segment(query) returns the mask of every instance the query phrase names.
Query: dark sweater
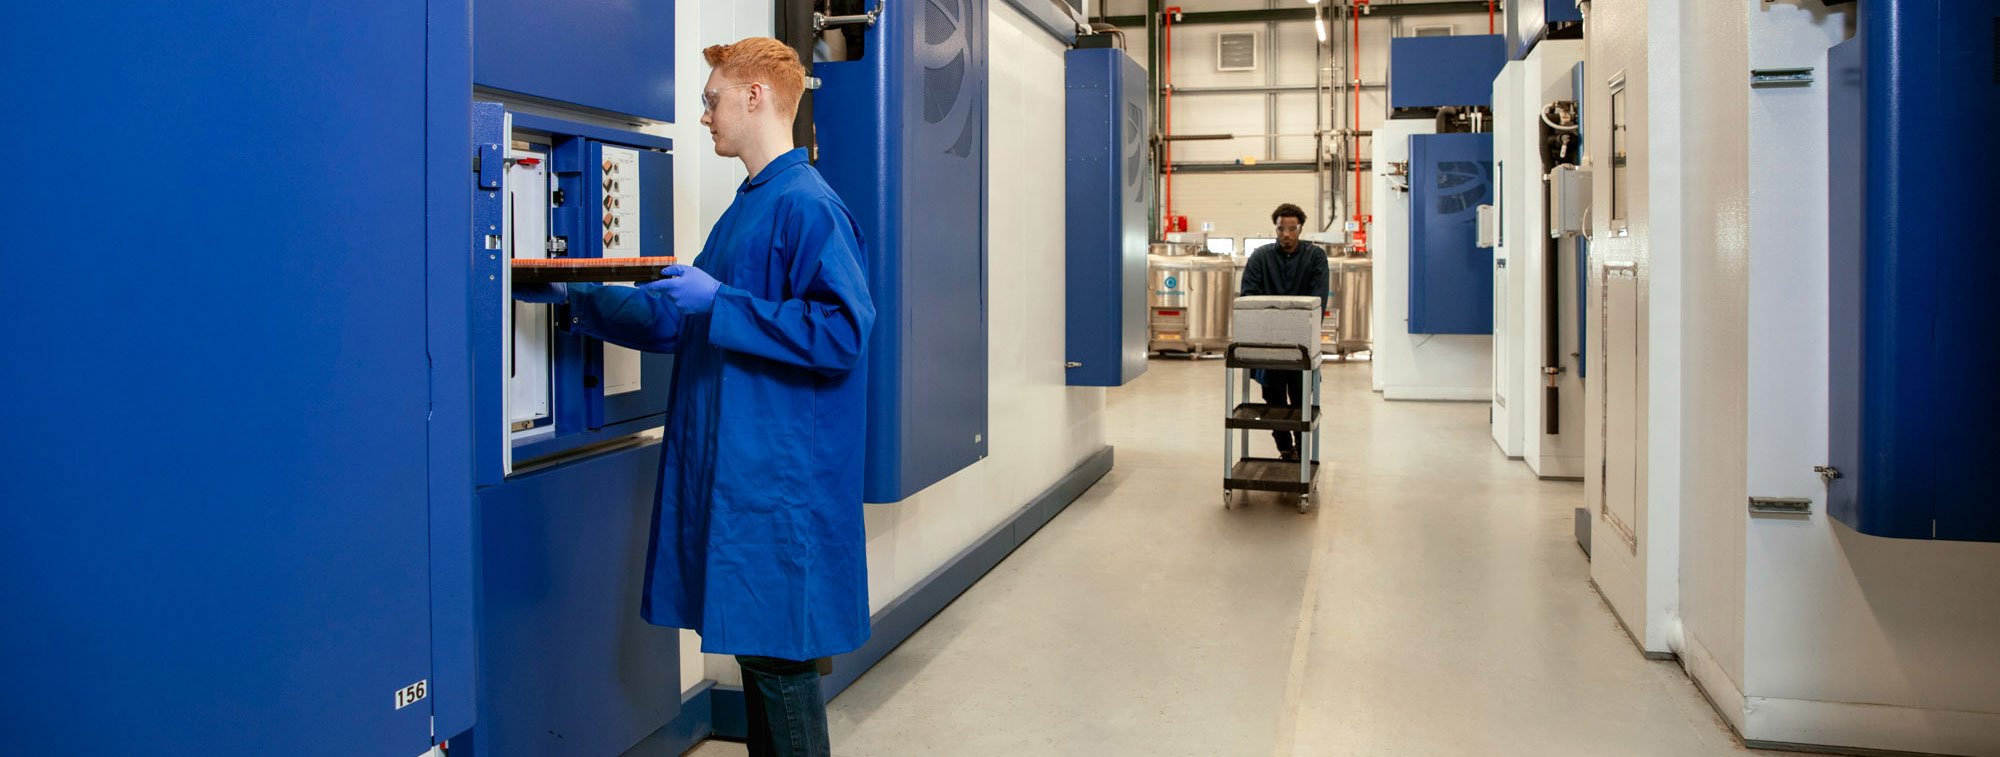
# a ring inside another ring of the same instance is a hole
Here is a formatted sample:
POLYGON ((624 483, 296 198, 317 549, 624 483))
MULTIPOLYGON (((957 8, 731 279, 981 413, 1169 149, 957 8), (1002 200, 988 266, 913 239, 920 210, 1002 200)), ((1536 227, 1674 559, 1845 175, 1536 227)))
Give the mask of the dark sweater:
POLYGON ((1308 242, 1300 241, 1292 253, 1286 253, 1278 243, 1264 245, 1253 252, 1243 272, 1240 294, 1244 296, 1314 296, 1320 298, 1322 312, 1326 305, 1329 269, 1325 250, 1308 242))

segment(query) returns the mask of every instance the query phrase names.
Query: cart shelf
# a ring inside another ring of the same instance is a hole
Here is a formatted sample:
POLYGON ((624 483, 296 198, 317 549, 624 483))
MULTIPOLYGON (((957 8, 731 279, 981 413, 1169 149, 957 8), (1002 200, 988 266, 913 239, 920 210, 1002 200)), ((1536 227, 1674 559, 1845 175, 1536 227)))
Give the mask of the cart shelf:
POLYGON ((1225 483, 1225 489, 1267 491, 1298 494, 1309 494, 1318 475, 1320 463, 1316 461, 1311 462, 1310 476, 1303 482, 1299 479, 1301 461, 1290 461, 1273 458, 1246 457, 1237 461, 1225 483))
POLYGON ((1303 418, 1301 408, 1289 406, 1274 406, 1262 403, 1244 403, 1236 406, 1225 422, 1226 428, 1310 433, 1315 430, 1321 418, 1320 408, 1314 406, 1310 419, 1303 418))

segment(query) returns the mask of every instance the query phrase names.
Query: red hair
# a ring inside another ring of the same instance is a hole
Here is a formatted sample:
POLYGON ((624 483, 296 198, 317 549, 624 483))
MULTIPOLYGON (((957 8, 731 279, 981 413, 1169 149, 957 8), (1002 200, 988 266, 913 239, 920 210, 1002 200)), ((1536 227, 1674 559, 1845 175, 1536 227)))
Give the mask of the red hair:
POLYGON ((703 49, 703 56, 711 68, 744 83, 757 83, 766 85, 771 89, 780 114, 788 118, 795 116, 805 85, 806 70, 797 52, 779 40, 767 37, 749 37, 732 44, 711 46, 703 49))

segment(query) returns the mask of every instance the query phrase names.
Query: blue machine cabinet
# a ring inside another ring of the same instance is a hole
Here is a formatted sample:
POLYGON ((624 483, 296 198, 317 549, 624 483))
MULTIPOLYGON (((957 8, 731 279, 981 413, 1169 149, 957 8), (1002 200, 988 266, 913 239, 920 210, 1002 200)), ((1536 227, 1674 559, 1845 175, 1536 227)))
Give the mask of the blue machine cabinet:
POLYGON ((2000 510, 1986 476, 1993 450, 2000 449, 2000 397, 1991 386, 2000 362, 1991 349, 1993 324, 2000 321, 2000 300, 1991 292, 2000 272, 1988 220, 1995 197, 1988 168, 2000 164, 2000 142, 1976 125, 2000 119, 2000 24, 1991 4, 1940 0, 1862 0, 1857 37, 1830 50, 1830 448, 1829 461, 1839 475, 1828 483, 1828 512, 1861 533, 1885 537, 2000 542, 2000 510))
POLYGON ((1066 360, 1075 366, 1066 372, 1069 386, 1121 386, 1143 374, 1147 364, 1147 319, 1146 302, 1149 190, 1153 182, 1148 144, 1151 129, 1144 69, 1121 49, 1075 49, 1066 53, 1067 234, 1066 257, 1066 360))
POLYGON ((1492 134, 1488 133, 1414 135, 1410 137, 1410 264, 1409 329, 1411 333, 1443 334, 1492 334, 1493 250, 1477 246, 1477 206, 1493 202, 1492 134))
MULTIPOLYGON (((9 260, 18 285, 5 300, 7 357, 0 364, 8 438, 0 490, 0 644, 8 651, 0 688, 0 750, 7 753, 416 755, 430 748, 432 706, 443 689, 467 696, 457 679, 400 708, 395 694, 421 682, 441 684, 432 639, 456 621, 432 619, 432 513, 464 510, 468 480, 433 498, 428 477, 450 466, 433 444, 469 452, 448 401, 434 402, 427 321, 429 134, 439 113, 426 98, 427 59, 466 34, 470 21, 418 2, 272 2, 115 6, 37 2, 10 6, 0 36, 10 114, 0 128, 32 190, 8 193, 9 260)), ((466 156, 461 108, 451 157, 466 156)))
POLYGON ((863 60, 817 64, 814 71, 823 81, 813 100, 821 173, 851 209, 862 230, 877 321, 868 347, 867 454, 864 499, 877 503, 899 501, 986 456, 988 382, 985 224, 987 65, 985 0, 930 0, 884 3, 879 22, 867 30, 863 60))
MULTIPOLYGON (((3 305, 15 326, 0 376, 11 403, 7 474, 0 479, 0 567, 7 575, 0 639, 11 651, 0 706, 8 713, 2 752, 420 754, 442 739, 476 754, 617 754, 667 722, 678 706, 678 634, 640 622, 638 595, 659 450, 631 433, 658 424, 667 383, 665 358, 613 361, 582 339, 557 344, 547 389, 554 410, 541 437, 516 440, 500 392, 508 340, 503 226, 522 218, 571 255, 670 253, 671 164, 664 140, 556 119, 484 109, 474 125, 473 5, 465 2, 342 4, 274 0, 252 6, 22 6, 0 30, 13 105, 64 120, 0 119, 37 188, 11 200, 24 223, 12 239, 23 286, 3 305), (608 160, 650 190, 636 230, 579 209, 624 191, 605 185, 608 160), (505 210, 506 172, 526 170, 567 199, 544 214, 505 210), (120 292, 55 282, 132 282, 120 292)), ((574 3, 480 2, 482 39, 559 41, 553 27, 633 23, 646 44, 617 67, 668 86, 646 90, 670 104, 672 4, 574 3)), ((592 99, 588 86, 520 86, 482 77, 479 84, 538 96, 538 110, 668 116, 671 110, 592 99)), ((480 64, 502 55, 576 56, 512 44, 481 47, 480 64)))
POLYGON ((1390 46, 1390 105, 1391 109, 1431 108, 1449 106, 1491 106, 1492 83, 1507 61, 1507 40, 1499 35, 1402 37, 1392 39, 1390 46))

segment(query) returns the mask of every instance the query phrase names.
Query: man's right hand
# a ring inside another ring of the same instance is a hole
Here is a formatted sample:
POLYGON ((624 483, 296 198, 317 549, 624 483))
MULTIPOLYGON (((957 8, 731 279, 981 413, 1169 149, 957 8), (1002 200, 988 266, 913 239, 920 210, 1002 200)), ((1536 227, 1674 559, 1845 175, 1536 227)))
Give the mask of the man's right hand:
POLYGON ((567 301, 568 294, 566 285, 561 283, 542 283, 530 284, 516 283, 513 288, 512 295, 514 299, 524 302, 542 304, 559 304, 567 301))

